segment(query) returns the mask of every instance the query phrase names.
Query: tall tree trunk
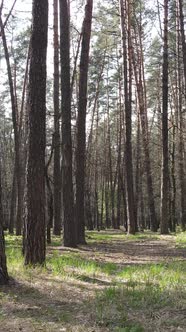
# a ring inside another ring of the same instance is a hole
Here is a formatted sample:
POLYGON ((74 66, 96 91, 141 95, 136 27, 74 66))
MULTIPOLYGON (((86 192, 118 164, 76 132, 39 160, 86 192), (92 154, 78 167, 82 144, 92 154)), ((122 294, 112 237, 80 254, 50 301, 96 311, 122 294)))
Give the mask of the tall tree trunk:
POLYGON ((10 210, 9 227, 9 234, 13 234, 14 232, 15 221, 16 209, 16 189, 17 191, 16 182, 16 166, 14 161, 14 163, 13 178, 11 191, 11 195, 10 210))
POLYGON ((171 158, 171 173, 172 187, 171 204, 171 211, 170 215, 171 227, 171 231, 174 232, 176 231, 176 185, 175 168, 175 138, 176 128, 174 123, 173 122, 172 137, 172 141, 171 158))
POLYGON ((4 51, 7 67, 8 77, 10 92, 11 101, 12 113, 12 119, 14 131, 15 156, 16 173, 17 193, 18 204, 16 220, 16 235, 21 235, 22 224, 21 215, 22 202, 21 199, 21 175, 20 154, 20 143, 19 139, 18 120, 18 112, 17 107, 16 92, 14 88, 14 84, 12 74, 8 49, 4 27, 2 20, 1 13, 0 14, 0 22, 1 34, 3 43, 4 51))
POLYGON ((47 229, 47 243, 50 244, 51 244, 51 230, 53 222, 53 195, 50 183, 50 179, 49 178, 47 168, 46 170, 46 194, 47 200, 46 198, 47 210, 47 223, 46 221, 47 229))
POLYGON ((140 116, 138 112, 137 125, 136 143, 136 161, 135 178, 135 196, 136 212, 137 226, 140 226, 139 219, 139 205, 140 187, 140 170, 141 152, 141 142, 140 135, 141 137, 140 126, 140 116))
POLYGON ((122 142, 122 106, 121 93, 122 95, 121 86, 121 78, 119 64, 118 65, 119 72, 118 89, 119 98, 118 117, 118 150, 117 163, 118 167, 117 180, 117 211, 116 228, 119 229, 121 221, 120 222, 121 216, 121 196, 122 192, 121 179, 121 152, 122 146, 121 148, 122 142))
POLYGON ((131 138, 132 132, 132 118, 131 95, 131 53, 130 46, 127 51, 127 30, 128 32, 128 41, 130 45, 130 33, 130 1, 129 1, 128 8, 126 8, 127 2, 124 7, 124 1, 120 0, 121 23, 122 45, 123 56, 124 78, 124 92, 125 114, 125 130, 126 134, 125 151, 125 158, 126 176, 127 194, 128 216, 128 234, 135 234, 136 226, 136 219, 134 198, 133 183, 133 174, 132 151, 132 142, 131 138), (128 15, 129 23, 127 28, 126 17, 128 11, 128 15))
POLYGON ((53 4, 54 14, 54 52, 54 78, 53 93, 54 115, 54 171, 53 176, 54 180, 54 222, 53 231, 54 235, 60 235, 61 231, 62 224, 61 217, 61 180, 60 157, 60 140, 59 117, 59 46, 58 23, 58 0, 54 0, 53 4))
MULTIPOLYGON (((135 79, 136 83, 136 87, 138 98, 140 118, 143 147, 145 158, 145 166, 147 177, 148 204, 149 209, 150 217, 151 230, 156 232, 158 228, 155 207, 154 192, 151 169, 151 163, 149 147, 149 138, 148 121, 146 105, 146 87, 144 79, 143 81, 144 75, 144 64, 142 44, 141 36, 142 34, 141 22, 140 21, 139 36, 139 42, 140 48, 137 53, 138 55, 138 62, 136 65, 134 51, 132 46, 132 53, 134 72, 135 79)), ((138 43, 136 39, 136 48, 138 43)), ((136 31, 135 34, 136 36, 136 31)))
POLYGON ((181 38, 182 47, 183 61, 184 72, 185 88, 185 101, 186 99, 186 46, 185 33, 184 22, 183 5, 183 0, 178 0, 179 2, 179 6, 180 22, 181 38))
POLYGON ((61 92, 62 102, 61 106, 62 118, 62 186, 63 208, 64 230, 64 246, 71 247, 75 247, 77 242, 76 241, 76 234, 74 218, 74 198, 72 176, 72 147, 71 124, 71 102, 70 79, 70 20, 69 13, 68 4, 67 0, 60 0, 60 42, 61 64, 61 92))
POLYGON ((162 167, 161 182, 162 180, 161 187, 161 215, 160 230, 161 234, 168 234, 169 232, 168 228, 169 218, 169 171, 168 148, 168 0, 164 0, 164 35, 163 42, 164 40, 163 55, 163 66, 162 71, 163 69, 162 84, 162 96, 163 100, 162 105, 162 143, 163 147, 162 156, 162 167))
MULTIPOLYGON (((184 121, 183 114, 181 90, 181 72, 180 63, 178 63, 179 87, 179 121, 180 119, 179 126, 179 173, 180 177, 181 193, 181 226, 183 231, 185 231, 186 227, 186 182, 185 178, 184 161, 184 139, 183 135, 184 127, 184 121)), ((179 20, 180 18, 181 39, 182 50, 183 62, 184 76, 185 98, 185 103, 186 101, 186 46, 185 35, 184 22, 183 5, 183 1, 179 0, 179 9, 180 15, 179 20)), ((179 40, 180 39, 178 36, 178 61, 180 61, 179 40)), ((178 32, 179 34, 179 30, 178 28, 178 32)))
POLYGON ((32 24, 31 47, 30 69, 29 76, 29 136, 28 159, 27 182, 27 219, 25 245, 25 264, 43 264, 45 260, 46 243, 45 242, 45 156, 46 134, 46 62, 47 44, 48 22, 48 0, 33 0, 32 15, 33 19, 32 24))
POLYGON ((115 218, 115 206, 114 201, 115 191, 113 178, 113 174, 112 155, 111 140, 110 121, 110 107, 109 88, 108 69, 107 70, 107 139, 108 157, 108 169, 110 184, 110 193, 111 211, 111 222, 112 228, 116 229, 115 218))
POLYGON ((77 127, 77 141, 76 164, 76 216, 77 238, 77 243, 82 244, 86 244, 85 237, 85 218, 84 203, 85 181, 85 161, 86 139, 86 119, 87 97, 87 84, 88 76, 89 54, 91 32, 92 16, 93 4, 93 0, 87 0, 85 11, 85 16, 83 24, 82 33, 82 45, 80 59, 80 67, 79 90, 78 112, 77 127))
POLYGON ((105 228, 103 226, 103 222, 104 206, 104 196, 105 180, 103 175, 103 171, 101 174, 101 206, 100 221, 100 228, 101 230, 105 228))
POLYGON ((0 171, 0 285, 2 285, 7 284, 8 280, 8 276, 6 260, 5 250, 5 246, 3 228, 3 220, 4 218, 3 213, 2 198, 2 194, 1 177, 1 168, 0 171))

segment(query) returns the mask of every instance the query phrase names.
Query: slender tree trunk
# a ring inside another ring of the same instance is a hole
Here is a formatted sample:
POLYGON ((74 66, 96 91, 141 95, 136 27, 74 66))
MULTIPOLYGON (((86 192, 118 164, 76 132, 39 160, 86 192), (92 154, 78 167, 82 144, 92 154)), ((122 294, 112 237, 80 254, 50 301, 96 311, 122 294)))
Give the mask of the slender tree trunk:
POLYGON ((140 223, 139 221, 140 229, 143 231, 144 230, 146 226, 145 221, 145 214, 144 203, 143 186, 143 169, 142 164, 141 162, 140 173, 140 185, 139 183, 140 187, 139 199, 140 215, 140 223))
POLYGON ((16 184, 16 166, 14 161, 13 179, 11 191, 11 197, 10 210, 9 227, 9 233, 12 234, 14 233, 15 220, 16 210, 16 193, 17 189, 16 184))
POLYGON ((60 42, 61 64, 61 92, 62 102, 61 106, 62 116, 62 189, 63 207, 64 229, 64 246, 69 247, 76 247, 76 234, 74 218, 74 198, 72 176, 72 147, 71 124, 71 102, 70 79, 70 20, 69 13, 68 4, 67 0, 60 0, 60 42))
POLYGON ((46 169, 46 179, 47 195, 46 193, 47 201, 47 234, 47 243, 50 244, 51 244, 51 230, 53 222, 53 195, 50 183, 50 180, 48 175, 48 171, 46 169))
MULTIPOLYGON (((184 121, 182 105, 182 98, 181 93, 182 93, 181 89, 179 89, 179 116, 180 120, 179 137, 179 172, 180 176, 181 194, 181 226, 183 231, 185 231, 186 227, 186 182, 185 178, 184 161, 184 139, 183 135, 184 127, 184 121)), ((181 35, 182 54, 183 58, 184 79, 185 103, 186 101, 186 46, 185 33, 184 22, 183 5, 183 1, 179 0, 180 25, 181 35)), ((181 72, 180 63, 177 65, 179 66, 178 70, 179 80, 179 88, 182 88, 181 87, 181 72)), ((179 40, 178 42, 178 61, 180 61, 179 40)))
POLYGON ((171 171, 172 187, 171 204, 171 211, 170 215, 171 219, 171 231, 174 232, 176 231, 176 185, 175 168, 175 137, 176 129, 175 124, 173 124, 172 135, 172 142, 171 159, 171 171))
POLYGON ((10 92, 12 111, 12 117, 14 132, 15 155, 16 172, 17 192, 18 206, 17 210, 16 223, 16 235, 21 235, 22 225, 21 207, 22 203, 21 198, 21 175, 20 154, 20 144, 19 137, 18 122, 17 120, 18 116, 17 103, 16 96, 16 92, 14 88, 14 84, 12 74, 8 49, 6 38, 5 34, 4 27, 2 20, 1 13, 0 14, 0 23, 1 33, 3 44, 5 56, 7 67, 8 77, 10 92))
POLYGON ((183 0, 178 0, 179 2, 179 6, 180 22, 181 38, 182 47, 183 61, 184 72, 185 88, 185 101, 186 99, 186 46, 185 33, 184 22, 183 5, 183 0))
MULTIPOLYGON (((154 191, 151 170, 151 164, 149 146, 149 137, 148 122, 146 104, 146 95, 145 91, 146 91, 145 81, 143 81, 144 73, 144 64, 141 36, 142 32, 140 27, 139 34, 139 39, 140 49, 138 53, 138 63, 136 66, 135 60, 134 51, 132 47, 132 52, 134 72, 135 79, 138 98, 140 117, 142 136, 143 148, 145 156, 145 166, 147 177, 148 204, 149 207, 150 217, 151 230, 156 232, 158 227, 157 225, 157 221, 155 208, 154 195, 154 191)), ((138 44, 137 41, 136 39, 136 44, 138 44)))
POLYGON ((3 229, 3 218, 4 220, 3 213, 2 198, 2 194, 1 177, 1 169, 0 171, 0 285, 3 285, 8 283, 8 276, 6 260, 5 249, 5 245, 3 229))
POLYGON ((124 177, 122 173, 121 175, 121 179, 120 177, 121 185, 123 200, 124 207, 123 210, 123 216, 124 220, 123 221, 123 225, 126 231, 127 233, 128 231, 128 224, 127 219, 128 221, 128 217, 127 212, 128 214, 127 207, 127 192, 125 180, 123 180, 124 177))
POLYGON ((105 205, 106 221, 106 227, 107 229, 110 228, 111 224, 109 210, 109 183, 106 177, 105 193, 105 205))
POLYGON ((99 184, 98 177, 98 132, 99 118, 99 114, 98 110, 99 108, 97 103, 96 121, 95 136, 95 157, 94 162, 95 166, 94 175, 94 208, 95 216, 94 221, 95 227, 98 231, 99 229, 99 213, 98 196, 98 182, 99 184))
POLYGON ((138 113, 137 126, 136 144, 136 164, 135 181, 135 194, 136 212, 137 223, 138 227, 140 225, 139 220, 139 202, 140 184, 140 167, 141 149, 140 131, 140 117, 138 113))
POLYGON ((110 185, 110 192, 111 210, 111 222, 112 228, 116 229, 115 218, 115 208, 114 199, 115 193, 113 177, 113 173, 112 156, 111 140, 110 121, 110 105, 109 90, 108 69, 107 71, 107 138, 108 156, 108 169, 110 185))
POLYGON ((101 207, 100 222, 100 229, 104 229, 103 222, 104 206, 104 194, 105 180, 103 174, 103 173, 102 171, 101 178, 101 207))
POLYGON ((80 59, 80 67, 79 90, 78 112, 77 127, 77 140, 76 169, 76 216, 77 238, 77 243, 82 244, 86 244, 85 237, 85 220, 84 203, 85 181, 85 161, 86 139, 86 119, 87 97, 87 84, 88 76, 89 54, 91 31, 92 18, 93 0, 87 0, 85 11, 85 16, 83 24, 82 33, 82 45, 80 59))
POLYGON ((127 194, 128 216, 128 234, 135 234, 136 224, 136 219, 134 199, 133 184, 133 173, 132 152, 132 142, 131 138, 132 132, 132 118, 131 95, 131 53, 130 44, 127 50, 127 30, 128 32, 128 39, 129 45, 130 43, 130 37, 131 39, 130 32, 130 1, 124 5, 124 1, 120 0, 121 24, 122 44, 123 56, 124 78, 124 92, 125 114, 125 131, 126 135, 125 150, 125 158, 126 176, 127 194), (126 17, 128 11, 128 17, 129 23, 127 28, 126 17), (126 7, 128 3, 128 9, 126 7))
POLYGON ((121 179, 121 152, 122 146, 121 148, 122 142, 122 110, 123 112, 122 105, 122 99, 121 95, 122 93, 121 82, 120 67, 118 62, 119 77, 118 86, 119 101, 118 116, 118 150, 117 163, 118 167, 117 178, 117 211, 116 228, 118 229, 120 228, 121 218, 121 196, 122 192, 121 179))
POLYGON ((163 41, 164 39, 163 56, 163 66, 162 89, 162 96, 163 100, 162 107, 162 142, 163 146, 162 157, 162 169, 161 182, 162 180, 161 187, 161 217, 160 230, 161 234, 168 234, 169 232, 168 228, 169 218, 169 171, 168 148, 168 0, 164 0, 164 36, 163 41))
POLYGON ((29 136, 28 159, 27 182, 27 217, 25 245, 25 264, 43 264, 45 260, 46 243, 45 242, 45 161, 46 129, 46 63, 47 43, 48 21, 48 0, 34 0, 33 3, 32 13, 33 17, 32 25, 31 48, 30 68, 29 77, 29 136))
POLYGON ((61 219, 61 179, 60 156, 60 141, 59 112, 59 47, 58 24, 58 0, 54 0, 53 4, 54 14, 54 71, 54 84, 53 89, 54 89, 53 93, 54 115, 54 172, 53 176, 54 180, 54 222, 53 231, 54 235, 60 235, 61 233, 62 222, 61 219))

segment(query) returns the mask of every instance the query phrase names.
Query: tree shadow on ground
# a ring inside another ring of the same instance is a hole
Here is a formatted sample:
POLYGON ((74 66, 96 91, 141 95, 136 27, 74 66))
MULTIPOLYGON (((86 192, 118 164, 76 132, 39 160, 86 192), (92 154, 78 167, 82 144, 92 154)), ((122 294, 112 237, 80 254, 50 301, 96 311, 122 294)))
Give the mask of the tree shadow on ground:
MULTIPOLYGON (((69 291, 64 287, 62 285, 62 280, 60 287, 57 292, 53 292, 54 288, 56 288, 56 285, 52 279, 50 281, 53 286, 48 287, 49 283, 44 280, 43 279, 43 283, 46 283, 46 287, 42 290, 38 287, 36 279, 34 285, 30 285, 26 283, 16 282, 11 282, 9 286, 3 287, 1 288, 2 306, 2 310, 4 313, 6 319, 18 320, 22 319, 27 320, 31 320, 32 323, 39 324, 39 326, 43 326, 48 324, 52 325, 49 331, 59 331, 59 325, 62 326, 70 323, 72 326, 78 322, 83 324, 83 320, 81 322, 76 319, 78 312, 82 311, 83 304, 78 300, 78 296, 76 296, 76 301, 74 294, 72 296, 70 287, 69 291), (52 328, 53 323, 53 330, 52 328)), ((31 327, 28 331, 32 331, 31 327)), ((34 331, 38 331, 37 327, 34 331)))
POLYGON ((161 258, 179 258, 186 259, 186 250, 179 248, 175 248, 174 246, 170 246, 167 241, 140 241, 130 241, 124 242, 126 241, 117 240, 119 241, 110 243, 105 242, 89 244, 88 246, 79 248, 82 252, 83 250, 93 252, 95 251, 101 254, 122 254, 126 256, 134 257, 136 256, 142 258, 150 256, 156 258, 156 259, 161 258))
POLYGON ((128 284, 110 289, 105 290, 99 297, 97 305, 101 308, 102 312, 100 316, 100 322, 106 326, 110 326, 110 331, 114 331, 114 325, 124 329, 126 323, 123 319, 125 313, 127 313, 127 317, 128 325, 137 323, 144 328, 138 331, 151 332, 186 331, 186 307, 185 303, 186 297, 186 292, 177 293, 177 290, 163 290, 150 283, 146 287, 143 283, 137 282, 133 284, 128 284), (102 305, 107 302, 106 306, 102 305))
MULTIPOLYGON (((184 304, 186 299, 186 292, 179 293, 176 291, 162 291, 162 289, 150 283, 147 286, 140 282, 128 283, 121 284, 116 287, 107 287, 102 291, 97 292, 96 298, 90 298, 81 305, 78 299, 75 301, 71 299, 70 289, 63 289, 57 294, 50 294, 51 290, 49 287, 41 291, 37 286, 37 281, 35 285, 27 285, 23 283, 14 282, 8 287, 2 287, 1 294, 3 298, 7 297, 9 302, 2 308, 6 313, 7 320, 13 320, 18 321, 20 330, 28 332, 41 330, 45 326, 45 331, 60 331, 60 328, 67 328, 66 332, 73 331, 78 331, 75 326, 85 326, 80 331, 101 331, 105 332, 108 331, 113 332, 118 328, 123 329, 127 327, 138 326, 144 327, 138 331, 150 332, 154 331, 179 331, 185 331, 186 323, 186 308, 184 304), (26 325, 28 330, 24 330, 24 325, 27 321, 35 323, 33 331, 31 325, 26 325), (85 315, 87 319, 85 323, 85 315)), ((92 284, 93 278, 88 278, 86 282, 92 284)), ((54 288, 56 280, 51 278, 52 284, 54 288)), ((1 331, 18 331, 14 330, 5 329, 1 331)), ((48 279, 44 279, 43 282, 47 283, 48 279)))

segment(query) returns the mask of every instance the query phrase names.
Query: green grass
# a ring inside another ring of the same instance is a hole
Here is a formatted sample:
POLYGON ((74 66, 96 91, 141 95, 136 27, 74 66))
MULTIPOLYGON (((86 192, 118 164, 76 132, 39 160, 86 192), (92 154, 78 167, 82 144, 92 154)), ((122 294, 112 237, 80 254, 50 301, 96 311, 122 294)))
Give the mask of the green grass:
MULTIPOLYGON (((134 312, 142 312, 152 316, 157 312, 164 310, 182 310, 186 309, 186 265, 185 261, 178 261, 169 262, 165 262, 158 264, 151 264, 128 266, 118 272, 115 280, 116 284, 106 289, 101 293, 97 293, 96 302, 97 300, 97 307, 99 312, 98 317, 98 321, 111 325, 113 329, 116 324, 119 324, 118 331, 144 331, 141 325, 128 326, 128 322, 127 319, 123 321, 124 313, 128 311, 128 308, 134 312), (104 306, 106 302, 108 306, 104 306)), ((174 325, 178 327, 181 323, 177 320, 175 320, 174 325)), ((166 321, 167 327, 173 324, 172 320, 170 320, 170 324, 166 321)))
POLYGON ((186 246, 186 232, 183 232, 179 234, 176 236, 176 244, 177 248, 184 248, 185 250, 186 246))
MULTIPOLYGON (((165 331, 177 329, 178 327, 185 328, 186 324, 185 318, 179 315, 186 309, 186 262, 176 257, 168 257, 158 263, 132 264, 132 259, 124 265, 116 263, 111 252, 108 252, 109 244, 115 246, 119 243, 118 251, 121 247, 122 243, 130 248, 130 243, 135 242, 135 247, 139 241, 141 246, 148 241, 160 241, 161 236, 150 232, 129 236, 121 232, 87 232, 87 240, 90 245, 86 250, 61 250, 61 239, 57 237, 52 237, 52 243, 48 248, 46 267, 25 267, 21 251, 22 245, 21 237, 6 235, 6 250, 9 274, 21 283, 18 289, 13 287, 9 290, 0 291, 0 301, 2 308, 7 305, 13 308, 11 319, 30 319, 36 331, 42 326, 43 331, 54 331, 59 330, 59 324, 67 326, 67 331, 89 331, 87 327, 83 327, 79 322, 75 330, 71 327, 76 324, 79 316, 87 316, 91 320, 96 332, 100 329, 112 332, 135 332, 156 331, 156 322, 160 321, 160 330, 165 331), (87 297, 79 302, 79 294, 85 293, 87 297), (104 242, 107 247, 107 251, 99 251, 99 244, 104 250, 104 242), (48 330, 48 322, 55 325, 48 330), (89 291, 92 295, 89 299, 89 291), (109 258, 107 262, 107 253, 109 258)), ((168 241, 175 241, 175 248, 186 248, 186 234, 180 232, 177 236, 167 237, 168 241)), ((6 320, 6 310, 1 309, 0 314, 0 321, 6 320)))
POLYGON ((94 260, 82 258, 79 254, 75 253, 62 254, 60 257, 58 252, 56 249, 47 259, 47 265, 55 275, 59 274, 65 276, 77 277, 78 279, 78 272, 81 276, 83 274, 87 276, 97 276, 103 274, 107 275, 111 275, 115 273, 117 271, 117 267, 116 264, 112 263, 100 263, 94 260))
POLYGON ((131 241, 150 240, 156 240, 160 238, 161 237, 157 234, 147 231, 143 233, 138 233, 135 235, 128 235, 124 232, 118 231, 119 232, 109 231, 102 231, 98 232, 92 231, 88 231, 86 232, 88 241, 90 243, 105 241, 103 242, 108 242, 111 240, 115 242, 116 241, 131 241))
POLYGON ((185 286, 186 288, 186 265, 185 261, 178 261, 174 261, 169 263, 165 262, 158 264, 148 264, 144 265, 144 264, 136 266, 128 266, 120 272, 119 271, 118 276, 121 281, 128 283, 126 284, 132 283, 134 284, 140 281, 141 284, 150 285, 158 285, 162 289, 169 288, 169 287, 173 288, 185 286))

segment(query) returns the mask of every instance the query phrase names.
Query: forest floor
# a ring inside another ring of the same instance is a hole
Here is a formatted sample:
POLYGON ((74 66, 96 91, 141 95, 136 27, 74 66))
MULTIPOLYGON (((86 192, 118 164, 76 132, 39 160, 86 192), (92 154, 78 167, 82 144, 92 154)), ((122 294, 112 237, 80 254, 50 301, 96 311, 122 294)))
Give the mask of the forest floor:
POLYGON ((138 234, 134 236, 127 236, 121 231, 104 231, 100 232, 87 232, 87 246, 81 246, 77 249, 72 249, 61 247, 59 238, 54 238, 51 245, 47 249, 47 258, 46 267, 24 268, 21 253, 21 238, 6 235, 8 265, 10 274, 12 278, 10 285, 0 289, 0 332, 15 332, 19 331, 28 332, 38 331, 57 332, 142 332, 186 331, 186 235, 182 233, 176 235, 162 236, 151 233, 138 234))

